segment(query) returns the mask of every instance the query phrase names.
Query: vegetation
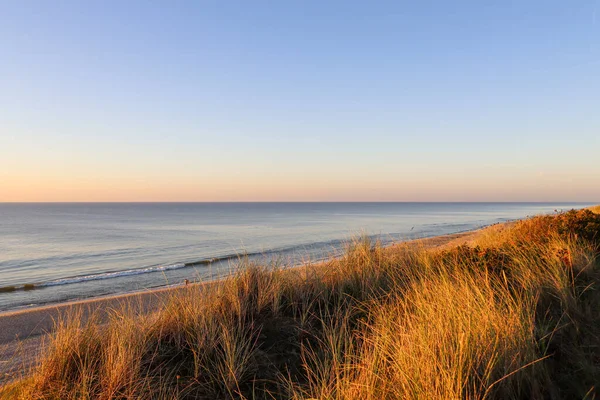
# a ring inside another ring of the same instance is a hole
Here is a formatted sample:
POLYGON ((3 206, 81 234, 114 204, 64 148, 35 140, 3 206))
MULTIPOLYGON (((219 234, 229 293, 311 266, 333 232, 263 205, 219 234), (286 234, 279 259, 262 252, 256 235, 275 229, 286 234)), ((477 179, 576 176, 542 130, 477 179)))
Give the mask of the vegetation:
POLYGON ((432 251, 403 245, 385 249, 364 239, 351 244, 345 256, 322 265, 293 270, 273 269, 250 265, 225 282, 207 287, 190 286, 172 296, 158 313, 140 316, 125 308, 111 313, 108 323, 81 322, 76 314, 60 321, 38 365, 21 380, 3 388, 3 398, 30 399, 264 398, 323 399, 530 399, 591 399, 598 395, 600 376, 600 302, 599 284, 600 216, 589 209, 533 218, 485 231, 472 244, 432 251))

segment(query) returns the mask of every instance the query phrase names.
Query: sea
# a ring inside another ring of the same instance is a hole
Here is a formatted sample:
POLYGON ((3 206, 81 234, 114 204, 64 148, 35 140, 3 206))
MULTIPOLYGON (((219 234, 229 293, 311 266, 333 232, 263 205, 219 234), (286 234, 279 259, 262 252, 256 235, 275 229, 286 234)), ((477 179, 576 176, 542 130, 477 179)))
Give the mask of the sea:
POLYGON ((385 245, 394 242, 467 231, 501 222, 592 205, 581 203, 326 203, 0 203, 0 312, 72 300, 144 290, 163 286, 180 285, 185 281, 207 281, 224 277, 249 261, 271 266, 290 267, 338 256, 353 239, 366 236, 385 245))

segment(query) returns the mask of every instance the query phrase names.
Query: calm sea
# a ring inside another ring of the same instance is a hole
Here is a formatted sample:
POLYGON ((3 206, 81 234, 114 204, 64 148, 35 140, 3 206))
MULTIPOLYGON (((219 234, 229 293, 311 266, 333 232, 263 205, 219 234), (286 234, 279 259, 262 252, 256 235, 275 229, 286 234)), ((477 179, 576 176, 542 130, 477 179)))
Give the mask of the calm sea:
POLYGON ((111 203, 12 204, 0 204, 0 311, 48 303, 131 291, 180 283, 184 280, 209 280, 230 273, 242 253, 261 261, 295 265, 308 261, 315 261, 340 253, 346 241, 357 235, 370 235, 385 243, 470 230, 489 224, 525 217, 531 215, 588 206, 580 203, 244 203, 111 203))

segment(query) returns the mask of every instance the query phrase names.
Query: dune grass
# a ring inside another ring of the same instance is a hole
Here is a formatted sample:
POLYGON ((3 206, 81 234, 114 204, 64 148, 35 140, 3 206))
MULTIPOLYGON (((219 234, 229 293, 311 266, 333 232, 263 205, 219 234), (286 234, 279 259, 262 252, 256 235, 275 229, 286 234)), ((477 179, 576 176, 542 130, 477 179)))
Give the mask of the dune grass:
POLYGON ((93 318, 82 324, 77 312, 59 321, 57 331, 51 336, 38 365, 18 381, 1 388, 2 398, 27 399, 214 399, 218 398, 369 399, 591 399, 597 397, 600 378, 600 309, 599 276, 600 216, 589 209, 527 219, 501 229, 487 229, 474 244, 431 251, 412 246, 384 248, 367 240, 356 240, 342 257, 317 266, 288 270, 249 265, 231 278, 209 287, 190 286, 170 296, 161 311, 145 316, 125 307, 111 312, 108 322, 100 323, 93 318))
POLYGON ((600 212, 600 205, 596 205, 596 206, 589 207, 588 209, 593 212, 597 214, 599 214, 600 212))

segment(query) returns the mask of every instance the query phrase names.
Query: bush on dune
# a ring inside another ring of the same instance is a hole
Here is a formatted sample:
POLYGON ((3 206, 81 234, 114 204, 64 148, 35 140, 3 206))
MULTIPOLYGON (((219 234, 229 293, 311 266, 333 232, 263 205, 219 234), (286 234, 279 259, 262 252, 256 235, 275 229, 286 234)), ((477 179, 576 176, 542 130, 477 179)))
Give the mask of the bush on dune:
POLYGON ((24 379, 4 387, 3 397, 29 399, 264 398, 383 399, 406 398, 532 399, 595 398, 600 375, 600 329, 597 258, 600 245, 600 216, 588 209, 531 218, 481 236, 480 242, 443 250, 429 250, 407 247, 385 248, 362 239, 351 245, 344 256, 321 265, 291 270, 273 269, 250 265, 231 278, 209 287, 191 286, 173 294, 159 313, 140 316, 126 309, 113 311, 108 322, 100 324, 92 319, 82 325, 75 314, 60 323, 38 364, 24 379))

